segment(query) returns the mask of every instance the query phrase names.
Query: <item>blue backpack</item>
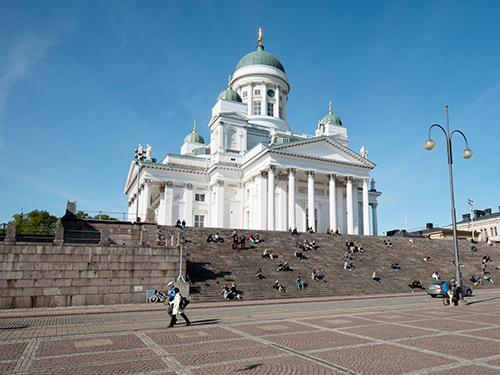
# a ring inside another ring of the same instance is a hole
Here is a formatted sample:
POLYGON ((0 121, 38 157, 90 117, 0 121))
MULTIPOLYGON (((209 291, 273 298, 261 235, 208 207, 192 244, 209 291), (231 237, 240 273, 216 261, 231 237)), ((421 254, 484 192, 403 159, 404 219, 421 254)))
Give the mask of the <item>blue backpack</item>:
POLYGON ((442 287, 442 289, 444 292, 448 292, 449 288, 448 287, 448 282, 445 282, 442 287))

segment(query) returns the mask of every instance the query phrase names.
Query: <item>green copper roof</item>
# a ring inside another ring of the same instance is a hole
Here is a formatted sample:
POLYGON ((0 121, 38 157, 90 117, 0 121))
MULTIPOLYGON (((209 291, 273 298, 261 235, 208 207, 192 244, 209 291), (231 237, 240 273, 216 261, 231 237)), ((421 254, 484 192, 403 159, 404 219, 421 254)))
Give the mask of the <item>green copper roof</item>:
POLYGON ((336 115, 330 112, 329 114, 324 117, 321 121, 323 124, 327 124, 328 123, 333 124, 342 125, 342 123, 339 117, 336 115))
POLYGON ((252 65, 266 65, 274 67, 284 72, 285 73, 284 67, 281 63, 275 56, 270 53, 264 51, 264 46, 260 45, 257 47, 257 51, 252 52, 246 55, 240 60, 235 69, 235 71, 245 66, 252 65))
POLYGON ((196 132, 196 129, 194 129, 193 132, 187 135, 184 140, 184 143, 189 142, 194 142, 204 144, 204 140, 202 136, 196 132))
POLYGON ((242 103, 242 100, 239 94, 235 91, 229 88, 220 93, 217 98, 216 102, 217 102, 221 99, 239 102, 242 103))

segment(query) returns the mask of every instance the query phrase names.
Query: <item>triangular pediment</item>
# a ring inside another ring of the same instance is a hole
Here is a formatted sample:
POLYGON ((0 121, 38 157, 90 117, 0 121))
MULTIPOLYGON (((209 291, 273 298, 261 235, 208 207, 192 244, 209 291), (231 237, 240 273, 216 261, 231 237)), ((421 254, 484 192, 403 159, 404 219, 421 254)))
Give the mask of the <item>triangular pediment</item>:
POLYGON ((230 121, 237 122, 242 122, 246 123, 248 122, 248 118, 236 112, 228 112, 226 113, 220 113, 212 117, 211 122, 210 120, 209 126, 211 126, 218 121, 225 121, 232 122, 230 121))
POLYGON ((372 168, 374 168, 376 165, 355 152, 335 141, 327 137, 320 137, 291 143, 284 145, 271 146, 269 149, 270 152, 285 154, 290 156, 295 155, 312 159, 336 162, 343 164, 357 165, 372 168))

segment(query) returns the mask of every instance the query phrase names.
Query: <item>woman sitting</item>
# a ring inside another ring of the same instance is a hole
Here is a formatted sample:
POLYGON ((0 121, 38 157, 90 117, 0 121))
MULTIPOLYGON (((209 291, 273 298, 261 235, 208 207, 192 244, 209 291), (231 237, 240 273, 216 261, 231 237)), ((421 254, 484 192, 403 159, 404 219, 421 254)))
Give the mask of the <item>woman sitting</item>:
POLYGON ((280 262, 276 269, 276 271, 283 271, 284 269, 283 263, 281 262, 280 262))
POLYGON ((223 243, 224 241, 220 236, 218 231, 215 236, 215 241, 218 242, 223 243))
POLYGON ((413 289, 424 289, 419 280, 413 280, 412 284, 408 285, 413 289))
POLYGON ((260 242, 260 238, 258 234, 255 236, 255 243, 259 243, 260 242))
POLYGON ((262 255, 263 258, 268 257, 272 260, 273 260, 273 255, 271 250, 265 249, 262 255))
POLYGON ((316 250, 319 246, 318 246, 314 240, 313 240, 311 244, 312 249, 316 250))
POLYGON ((263 276, 261 269, 259 268, 256 274, 256 278, 257 278, 262 280, 263 276))
POLYGON ((295 256, 299 259, 308 259, 308 255, 307 257, 306 255, 302 253, 303 252, 298 250, 295 252, 295 256))
POLYGON ((346 260, 344 264, 343 268, 346 269, 350 270, 351 269, 350 266, 349 261, 346 260))
POLYGON ((253 238, 253 234, 251 234, 247 237, 247 241, 248 240, 254 243, 255 241, 254 236, 253 238))
POLYGON ((423 258, 423 260, 429 262, 429 263, 433 263, 433 261, 430 256, 429 254, 426 258, 423 258))
POLYGON ((280 292, 285 292, 285 290, 280 284, 278 280, 276 280, 273 286, 273 288, 279 291, 280 292))
POLYGON ((399 264, 397 263, 399 262, 392 262, 391 268, 394 270, 396 269, 399 270, 400 268, 399 264))
POLYGON ((289 266, 288 262, 285 262, 283 266, 283 270, 290 270, 290 266, 289 266))
POLYGON ((207 239, 207 243, 213 243, 215 242, 212 236, 212 234, 209 234, 207 239))

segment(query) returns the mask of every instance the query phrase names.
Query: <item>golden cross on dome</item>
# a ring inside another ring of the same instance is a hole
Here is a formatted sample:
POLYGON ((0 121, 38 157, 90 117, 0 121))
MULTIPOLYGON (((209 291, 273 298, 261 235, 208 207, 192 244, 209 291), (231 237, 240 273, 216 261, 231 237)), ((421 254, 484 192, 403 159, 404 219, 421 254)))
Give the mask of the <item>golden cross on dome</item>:
POLYGON ((332 103, 330 100, 329 105, 329 114, 332 114, 332 108, 331 110, 332 103))
POLYGON ((194 127, 193 132, 196 132, 196 121, 194 121, 194 127))
POLYGON ((229 80, 228 84, 228 88, 231 89, 231 75, 229 75, 229 77, 228 82, 229 80))
POLYGON ((262 45, 263 38, 262 37, 262 28, 259 28, 259 34, 258 32, 259 37, 258 39, 259 45, 262 45))

